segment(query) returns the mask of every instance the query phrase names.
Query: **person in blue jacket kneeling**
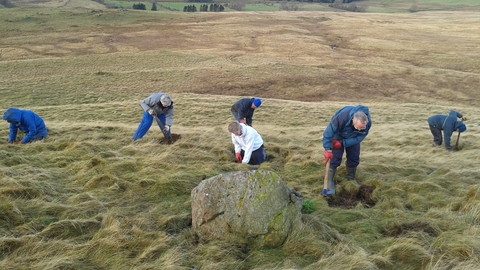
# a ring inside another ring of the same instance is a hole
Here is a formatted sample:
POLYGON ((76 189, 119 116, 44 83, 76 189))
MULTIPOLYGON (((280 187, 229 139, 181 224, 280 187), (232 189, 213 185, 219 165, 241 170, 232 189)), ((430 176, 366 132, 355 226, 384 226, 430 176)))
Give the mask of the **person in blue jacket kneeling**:
POLYGON ((17 138, 17 133, 20 128, 21 132, 25 133, 25 136, 17 144, 25 144, 40 140, 47 138, 48 133, 44 122, 42 118, 33 112, 28 110, 21 110, 17 108, 8 108, 5 112, 2 119, 7 121, 10 125, 10 131, 8 139, 8 144, 14 144, 17 138))

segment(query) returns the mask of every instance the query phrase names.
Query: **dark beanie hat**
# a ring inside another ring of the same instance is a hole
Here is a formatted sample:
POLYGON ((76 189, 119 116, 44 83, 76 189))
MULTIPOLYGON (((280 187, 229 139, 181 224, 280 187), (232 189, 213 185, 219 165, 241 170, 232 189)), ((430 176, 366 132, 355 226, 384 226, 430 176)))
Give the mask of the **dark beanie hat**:
POLYGON ((255 98, 253 102, 253 103, 257 108, 261 106, 262 102, 261 99, 255 98))

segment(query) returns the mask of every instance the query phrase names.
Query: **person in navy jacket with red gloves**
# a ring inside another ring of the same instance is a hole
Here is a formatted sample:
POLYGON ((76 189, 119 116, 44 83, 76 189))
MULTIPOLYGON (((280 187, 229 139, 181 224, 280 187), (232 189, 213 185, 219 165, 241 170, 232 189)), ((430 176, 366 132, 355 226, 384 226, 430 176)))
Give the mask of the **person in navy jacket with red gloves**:
POLYGON ((44 122, 42 118, 33 112, 28 110, 21 110, 17 108, 8 108, 5 112, 2 119, 7 121, 10 125, 10 131, 8 139, 8 143, 12 144, 16 142, 18 129, 26 135, 17 143, 20 144, 25 144, 30 143, 34 141, 41 140, 47 138, 48 133, 44 122))
POLYGON ((327 178, 328 180, 328 189, 323 191, 321 195, 331 195, 335 194, 335 184, 334 179, 337 167, 341 165, 343 153, 346 152, 346 174, 347 180, 359 186, 355 178, 356 169, 360 162, 360 144, 367 135, 371 127, 371 121, 368 107, 361 105, 356 106, 346 106, 335 113, 324 132, 322 141, 324 149, 325 164, 330 161, 327 178))

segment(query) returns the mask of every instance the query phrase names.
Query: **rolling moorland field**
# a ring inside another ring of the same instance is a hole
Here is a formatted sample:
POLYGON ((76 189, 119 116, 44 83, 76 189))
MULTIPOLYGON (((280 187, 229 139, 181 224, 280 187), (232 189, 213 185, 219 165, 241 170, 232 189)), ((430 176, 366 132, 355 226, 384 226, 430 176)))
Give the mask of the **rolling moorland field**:
MULTIPOLYGON (((342 4, 342 6, 355 5, 361 8, 362 12, 375 13, 403 13, 429 11, 480 11, 480 3, 476 0, 371 0, 369 1, 356 1, 349 4, 342 4)), ((246 11, 316 11, 341 12, 346 11, 341 9, 331 7, 329 3, 323 3, 304 1, 277 1, 255 0, 225 0, 209 2, 208 4, 215 3, 220 4, 225 7, 225 12, 246 11)), ((100 0, 96 1, 86 0, 54 0, 50 1, 46 0, 0 0, 0 8, 2 8, 2 3, 8 2, 7 6, 20 7, 77 8, 100 9, 110 8, 111 9, 133 9, 133 5, 141 3, 145 5, 146 10, 152 10, 153 1, 108 0, 100 0)), ((183 11, 184 7, 188 5, 195 5, 198 11, 202 3, 193 1, 172 0, 170 1, 155 1, 156 5, 157 11, 183 11)))
POLYGON ((7 145, 8 123, 0 122, 0 269, 375 269, 427 269, 480 269, 480 106, 479 94, 480 76, 480 17, 478 11, 435 11, 397 14, 331 12, 246 12, 206 13, 158 12, 74 7, 56 8, 25 8, 0 9, 0 112, 12 107, 33 110, 45 120, 49 133, 48 140, 27 145, 7 145), (287 185, 305 196, 305 209, 301 221, 281 248, 273 249, 251 249, 219 241, 200 243, 190 227, 190 191, 204 179, 226 172, 253 169, 248 166, 234 163, 233 147, 226 127, 232 119, 230 105, 240 97, 261 97, 264 103, 255 114, 253 125, 263 137, 269 160, 258 168, 277 173, 287 185), (332 115, 344 105, 368 105, 372 116, 372 130, 362 144, 361 162, 356 178, 362 185, 374 189, 367 201, 352 197, 359 190, 346 183, 344 163, 337 174, 337 196, 327 199, 320 196, 325 168, 323 161, 322 134, 332 115), (133 143, 131 139, 141 119, 140 101, 158 90, 170 94, 175 102, 175 119, 171 131, 182 138, 168 146, 156 126, 141 140, 133 143), (461 134, 458 151, 447 152, 443 147, 434 148, 426 119, 433 114, 447 114, 452 108, 467 116, 467 131, 461 134))

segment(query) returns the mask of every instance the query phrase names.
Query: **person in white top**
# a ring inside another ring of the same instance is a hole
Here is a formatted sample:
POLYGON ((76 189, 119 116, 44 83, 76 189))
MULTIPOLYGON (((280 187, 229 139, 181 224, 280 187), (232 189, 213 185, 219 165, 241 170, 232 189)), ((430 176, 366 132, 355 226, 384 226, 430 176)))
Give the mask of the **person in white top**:
POLYGON ((229 132, 231 133, 232 141, 234 145, 235 151, 235 158, 236 162, 246 164, 254 165, 258 165, 266 161, 267 156, 263 144, 263 139, 255 129, 247 125, 236 122, 231 122, 228 127, 229 132))

